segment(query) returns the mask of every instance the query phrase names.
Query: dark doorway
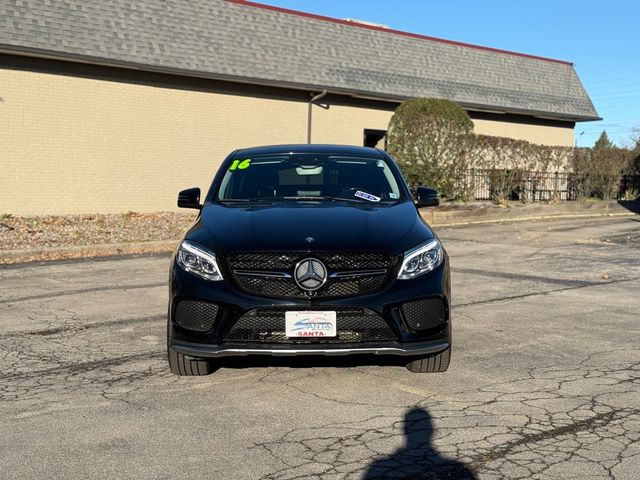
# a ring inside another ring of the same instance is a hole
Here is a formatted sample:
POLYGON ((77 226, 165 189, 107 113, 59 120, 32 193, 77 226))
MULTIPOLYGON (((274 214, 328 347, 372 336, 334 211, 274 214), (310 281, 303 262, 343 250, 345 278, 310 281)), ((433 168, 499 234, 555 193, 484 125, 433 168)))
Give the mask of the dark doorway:
POLYGON ((386 131, 384 130, 364 129, 364 145, 365 147, 386 149, 386 131))

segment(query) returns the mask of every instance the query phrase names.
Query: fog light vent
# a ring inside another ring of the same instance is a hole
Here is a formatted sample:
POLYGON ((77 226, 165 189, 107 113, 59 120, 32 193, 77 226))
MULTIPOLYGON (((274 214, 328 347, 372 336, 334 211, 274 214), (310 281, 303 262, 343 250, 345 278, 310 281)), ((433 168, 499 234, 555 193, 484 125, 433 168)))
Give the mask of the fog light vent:
POLYGON ((402 305, 402 312, 406 323, 410 330, 417 331, 427 330, 441 325, 446 320, 446 306, 440 298, 430 298, 406 303, 402 305))
POLYGON ((175 314, 176 323, 183 328, 193 331, 200 332, 205 332, 212 329, 218 312, 218 305, 210 303, 196 301, 186 300, 178 303, 176 307, 175 314))

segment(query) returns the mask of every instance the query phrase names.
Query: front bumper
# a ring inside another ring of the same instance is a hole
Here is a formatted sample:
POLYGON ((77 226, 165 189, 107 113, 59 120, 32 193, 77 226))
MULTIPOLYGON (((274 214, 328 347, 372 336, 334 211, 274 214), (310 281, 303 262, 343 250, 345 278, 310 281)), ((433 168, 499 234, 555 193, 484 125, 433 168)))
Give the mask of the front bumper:
POLYGON ((412 280, 394 280, 381 290, 372 294, 340 298, 314 299, 269 298, 245 293, 227 276, 225 281, 210 282, 184 271, 173 262, 170 277, 170 292, 168 334, 168 347, 176 351, 193 357, 214 358, 255 355, 284 356, 317 355, 330 356, 355 355, 359 354, 374 355, 418 356, 436 354, 448 348, 451 343, 450 294, 450 278, 448 260, 446 256, 443 263, 432 272, 412 280), (336 342, 326 343, 321 341, 312 343, 239 341, 225 338, 237 321, 250 311, 262 308, 293 310, 319 309, 338 310, 351 307, 364 308, 380 316, 394 333, 392 340, 349 343, 336 342), (446 307, 446 320, 436 328, 418 332, 411 330, 403 319, 401 307, 404 303, 432 297, 440 298, 446 307), (215 303, 219 308, 214 326, 210 331, 198 333, 183 329, 176 323, 176 305, 185 300, 215 303))
POLYGON ((237 345, 206 345, 187 342, 175 341, 170 345, 173 350, 193 357, 214 358, 256 355, 281 356, 317 355, 322 356, 338 356, 358 354, 373 355, 389 355, 412 356, 436 354, 445 350, 451 345, 447 342, 436 341, 426 342, 420 342, 409 344, 390 344, 383 346, 364 345, 342 346, 331 348, 319 345, 309 345, 293 348, 283 346, 263 345, 250 347, 237 345))

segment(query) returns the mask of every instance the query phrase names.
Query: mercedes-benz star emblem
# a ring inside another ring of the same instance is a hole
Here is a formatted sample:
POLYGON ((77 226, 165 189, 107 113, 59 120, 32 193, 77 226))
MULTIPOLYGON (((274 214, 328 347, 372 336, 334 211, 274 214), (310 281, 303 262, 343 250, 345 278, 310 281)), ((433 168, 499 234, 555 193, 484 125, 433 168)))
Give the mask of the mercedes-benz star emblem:
POLYGON ((323 286, 327 279, 327 272, 326 268, 322 262, 316 259, 308 258, 300 261, 296 266, 294 273, 295 280, 299 287, 309 292, 317 290, 323 286))

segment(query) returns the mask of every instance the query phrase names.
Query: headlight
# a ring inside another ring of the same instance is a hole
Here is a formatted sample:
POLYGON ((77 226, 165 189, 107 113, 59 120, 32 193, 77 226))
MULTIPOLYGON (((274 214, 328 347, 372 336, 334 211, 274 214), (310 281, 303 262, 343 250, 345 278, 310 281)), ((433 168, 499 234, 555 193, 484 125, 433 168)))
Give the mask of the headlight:
POLYGON ((400 279, 411 279, 429 272, 438 267, 442 262, 444 254, 439 240, 433 239, 427 243, 405 252, 403 262, 397 278, 400 279))
POLYGON ((219 281, 223 279, 216 261, 215 254, 209 251, 203 247, 187 241, 183 241, 179 247, 177 255, 177 262, 180 267, 186 271, 190 272, 202 278, 213 281, 219 281))

